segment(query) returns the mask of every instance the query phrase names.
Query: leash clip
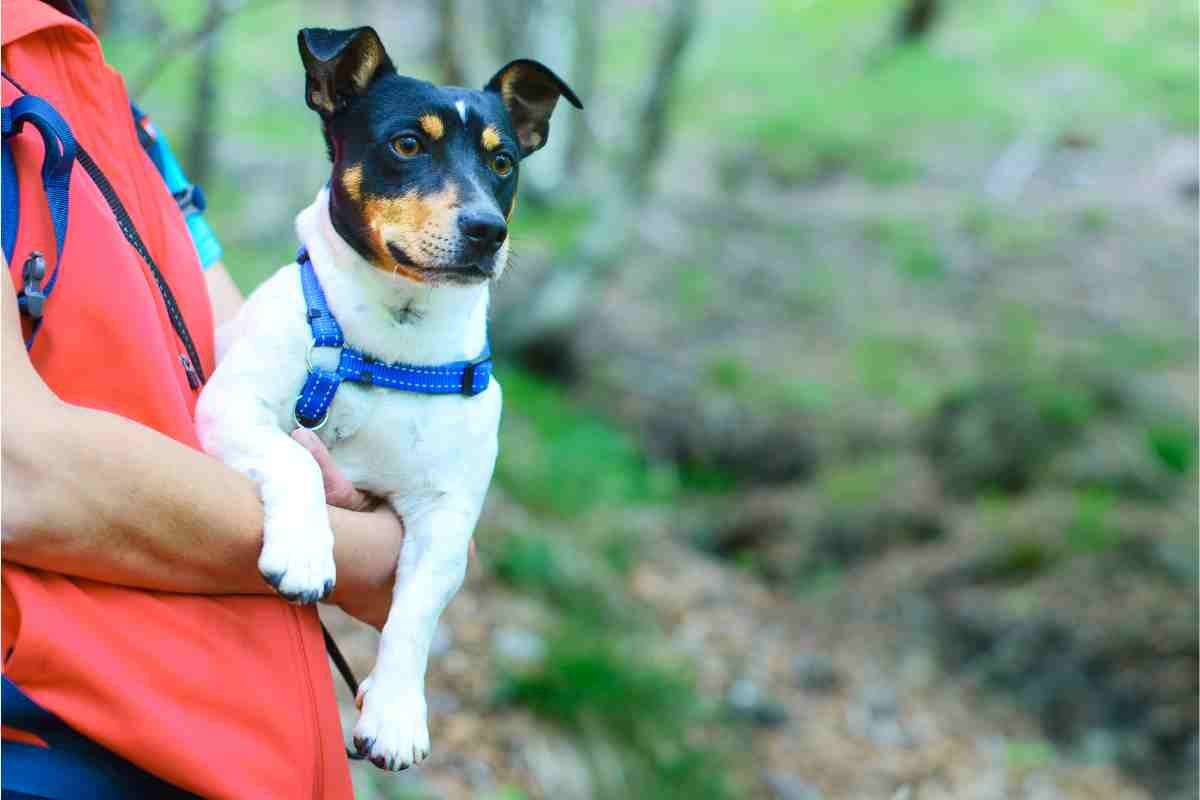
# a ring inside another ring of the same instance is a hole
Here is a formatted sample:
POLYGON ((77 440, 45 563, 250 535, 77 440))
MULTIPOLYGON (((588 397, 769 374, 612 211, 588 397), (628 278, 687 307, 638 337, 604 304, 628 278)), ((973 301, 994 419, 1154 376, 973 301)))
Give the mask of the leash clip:
POLYGON ((32 318, 37 319, 42 318, 46 296, 40 283, 45 276, 46 266, 43 254, 39 251, 33 250, 24 263, 22 271, 23 287, 21 298, 23 310, 32 318))

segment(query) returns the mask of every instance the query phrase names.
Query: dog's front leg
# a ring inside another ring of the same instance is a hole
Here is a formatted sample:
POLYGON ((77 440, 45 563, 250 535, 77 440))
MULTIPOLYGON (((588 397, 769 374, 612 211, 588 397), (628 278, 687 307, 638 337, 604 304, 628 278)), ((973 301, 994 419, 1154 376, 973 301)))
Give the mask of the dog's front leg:
POLYGON ((324 487, 319 467, 307 450, 278 427, 265 413, 258 419, 240 410, 254 407, 253 399, 232 404, 224 403, 217 384, 209 395, 202 396, 197 412, 197 428, 205 450, 257 482, 263 506, 263 545, 258 562, 259 571, 283 597, 294 602, 313 603, 329 594, 336 580, 332 531, 325 502, 324 487), (221 413, 226 406, 239 410, 221 413))
POLYGON ((406 532, 397 571, 391 608, 383 630, 376 665, 360 689, 361 714, 354 730, 355 748, 380 768, 399 771, 425 760, 430 751, 424 683, 428 654, 438 618, 463 581, 467 566, 469 542, 480 510, 466 503, 457 505, 444 495, 423 512, 414 513, 396 501, 392 506, 404 517, 406 532))

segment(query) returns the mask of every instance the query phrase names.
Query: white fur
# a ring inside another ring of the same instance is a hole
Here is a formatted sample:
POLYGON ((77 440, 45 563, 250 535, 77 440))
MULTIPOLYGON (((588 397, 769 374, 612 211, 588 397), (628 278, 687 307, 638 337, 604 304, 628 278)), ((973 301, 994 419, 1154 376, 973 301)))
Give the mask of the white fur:
POLYGON ((455 101, 455 106, 463 123, 467 123, 467 113, 466 109, 465 102, 461 100, 455 101))
MULTIPOLYGON (((465 576, 469 544, 495 464, 501 403, 500 384, 494 379, 478 397, 421 395, 345 382, 337 390, 326 425, 317 432, 353 485, 385 499, 405 520, 406 534, 399 561, 392 605, 382 635, 376 666, 363 685, 361 713, 353 735, 369 758, 397 770, 422 761, 429 753, 424 684, 426 662, 437 619, 465 576)), ((294 404, 307 372, 305 357, 312 340, 296 263, 283 267, 252 294, 239 314, 218 333, 221 363, 206 386, 197 406, 197 426, 204 449, 257 481, 264 506, 264 543, 259 565, 264 574, 282 575, 281 594, 318 596, 333 577, 332 538, 319 468, 304 448, 292 439, 294 404)), ((485 345, 488 285, 429 287, 370 267, 333 229, 328 213, 328 190, 321 190, 313 204, 298 215, 296 227, 347 343, 381 360, 430 365, 475 358, 485 345), (400 323, 392 308, 407 308, 418 315, 400 323)), ((336 350, 317 349, 312 360, 331 369, 336 362, 336 350)))

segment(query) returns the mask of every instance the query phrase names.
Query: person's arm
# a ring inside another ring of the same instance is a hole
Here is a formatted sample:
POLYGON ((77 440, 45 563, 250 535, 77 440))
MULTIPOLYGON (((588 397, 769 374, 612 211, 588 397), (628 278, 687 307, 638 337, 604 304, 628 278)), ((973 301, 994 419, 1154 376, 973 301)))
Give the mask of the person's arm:
POLYGON ((213 314, 214 326, 218 327, 234 317, 244 302, 244 297, 221 261, 217 261, 206 268, 204 274, 213 314))
MULTIPOLYGON (((218 461, 124 417, 63 403, 36 374, 24 348, 14 294, 8 285, 0 288, 0 355, 3 371, 0 390, 3 505, 0 515, 4 560, 84 578, 158 590, 211 594, 272 593, 256 568, 262 537, 262 508, 253 482, 218 461)), ((363 513, 330 507, 339 580, 332 599, 353 615, 378 626, 385 620, 404 526, 388 508, 363 513)))

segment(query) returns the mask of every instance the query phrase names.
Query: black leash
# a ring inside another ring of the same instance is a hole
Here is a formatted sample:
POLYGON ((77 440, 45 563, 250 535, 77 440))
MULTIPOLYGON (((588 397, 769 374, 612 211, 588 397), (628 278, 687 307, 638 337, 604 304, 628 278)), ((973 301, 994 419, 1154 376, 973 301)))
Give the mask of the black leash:
POLYGON ((358 682, 352 670, 326 626, 322 621, 321 626, 326 652, 334 663, 353 696, 357 698, 359 686, 358 682))
MULTIPOLYGON (((326 652, 337 668, 347 686, 357 701, 359 684, 351 668, 324 623, 321 621, 321 626, 326 652)), ((362 760, 366 758, 366 754, 360 754, 346 746, 345 751, 348 758, 352 760, 362 760)))

